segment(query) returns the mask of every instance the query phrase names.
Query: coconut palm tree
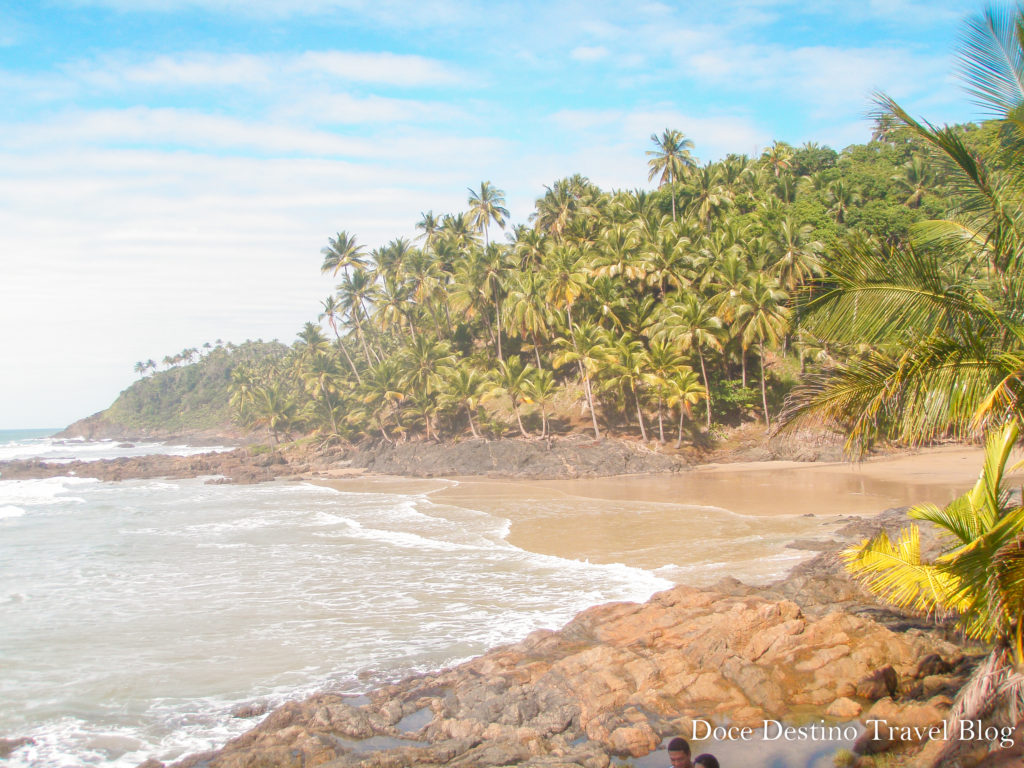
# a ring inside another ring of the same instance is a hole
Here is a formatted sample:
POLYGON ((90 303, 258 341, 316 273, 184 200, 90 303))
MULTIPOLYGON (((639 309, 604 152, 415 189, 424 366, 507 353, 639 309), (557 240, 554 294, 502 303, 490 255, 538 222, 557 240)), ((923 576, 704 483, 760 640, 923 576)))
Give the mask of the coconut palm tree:
POLYGON ((648 360, 642 342, 629 334, 608 339, 605 344, 606 352, 604 357, 608 367, 609 378, 607 382, 608 388, 620 390, 626 399, 632 399, 634 403, 642 438, 645 443, 648 439, 641 403, 641 390, 647 371, 648 360))
MULTIPOLYGON (((378 293, 378 289, 372 277, 367 271, 358 270, 350 274, 346 272, 337 288, 338 305, 344 314, 350 318, 356 330, 356 334, 362 346, 367 364, 373 364, 367 342, 364 324, 366 316, 366 305, 372 301, 378 293)), ((377 362, 381 361, 378 355, 377 362)))
POLYGON ((503 361, 498 361, 495 381, 488 395, 504 394, 510 398, 511 403, 519 429, 523 437, 529 437, 529 433, 525 429, 521 419, 520 404, 525 400, 528 382, 532 378, 533 366, 525 365, 518 356, 514 355, 503 361))
POLYGON ((490 182, 482 181, 478 192, 468 188, 470 194, 468 199, 470 220, 477 228, 484 232, 485 250, 489 244, 488 235, 488 225, 492 221, 503 229, 506 221, 510 215, 505 205, 505 191, 496 188, 490 182))
POLYGON ((679 370, 677 374, 668 380, 668 387, 666 402, 669 407, 679 407, 679 419, 677 439, 675 445, 677 449, 681 446, 684 422, 684 417, 690 415, 694 405, 708 398, 708 391, 704 385, 700 384, 694 371, 687 367, 679 370))
POLYGON ((320 251, 324 257, 321 269, 322 274, 330 272, 335 277, 340 270, 347 276, 350 269, 361 271, 366 269, 368 263, 362 248, 353 236, 348 235, 346 231, 341 231, 333 238, 329 238, 329 244, 320 251))
POLYGON ((297 408, 296 404, 279 383, 271 383, 257 386, 254 390, 252 404, 253 422, 258 426, 266 426, 271 435, 274 445, 279 444, 279 432, 288 430, 294 422, 297 408))
MULTIPOLYGON (((711 391, 705 363, 704 350, 721 351, 724 329, 721 319, 712 311, 710 302, 703 300, 692 292, 678 295, 676 300, 661 307, 653 338, 676 345, 683 352, 696 352, 700 365, 702 383, 708 393, 711 391)), ((708 430, 711 426, 711 401, 709 393, 706 416, 708 430)))
POLYGON ((786 290, 793 291, 812 277, 823 274, 820 256, 825 247, 821 242, 811 239, 813 228, 810 224, 799 225, 794 219, 787 217, 781 222, 773 234, 775 257, 771 270, 786 290))
POLYGON ((448 401, 464 408, 468 417, 470 429, 474 438, 480 438, 474 419, 474 415, 489 386, 487 377, 471 365, 463 358, 458 364, 440 369, 440 375, 442 382, 442 401, 448 401))
POLYGON ((681 132, 674 129, 665 129, 660 137, 656 134, 650 136, 657 149, 647 151, 649 172, 649 181, 659 177, 659 187, 668 185, 671 193, 673 222, 676 220, 676 196, 675 183, 684 178, 696 167, 696 163, 690 151, 695 144, 681 132))
POLYGON ((536 405, 540 409, 542 422, 541 438, 547 437, 549 429, 548 410, 559 390, 559 387, 552 372, 548 370, 537 368, 532 371, 532 376, 526 381, 524 386, 525 402, 536 405))
POLYGON ((338 319, 343 316, 343 311, 335 296, 331 295, 322 301, 323 312, 319 313, 318 320, 322 320, 327 317, 328 322, 336 337, 337 343, 350 367, 356 379, 357 383, 361 383, 360 375, 355 365, 350 356, 338 329, 338 319))
POLYGON ((569 363, 577 364, 584 387, 584 392, 591 415, 595 438, 600 439, 601 436, 596 417, 596 404, 593 392, 592 380, 595 374, 603 371, 607 363, 607 348, 605 344, 605 336, 601 328, 595 324, 584 321, 570 327, 568 339, 561 337, 555 340, 556 346, 559 350, 552 363, 557 367, 569 363))
MULTIPOLYGON (((909 517, 934 523, 945 535, 946 549, 933 562, 922 559, 917 526, 903 530, 894 542, 884 532, 841 553, 847 568, 872 592, 890 604, 930 615, 954 615, 963 633, 992 647, 989 655, 962 690, 950 714, 954 733, 959 721, 982 718, 998 707, 1006 709, 1014 726, 1024 713, 1024 506, 1012 503, 1004 481, 1007 461, 1020 433, 1016 420, 991 433, 986 445, 983 471, 974 487, 943 509, 928 503, 911 508, 909 517)), ((957 744, 956 740, 936 758, 935 765, 949 765, 957 744)))
POLYGON ((771 428, 771 424, 766 395, 766 363, 765 344, 777 345, 788 329, 791 312, 784 304, 788 297, 775 280, 758 273, 740 295, 736 308, 736 327, 740 335, 741 346, 745 362, 746 350, 756 342, 761 363, 761 389, 766 427, 771 428))

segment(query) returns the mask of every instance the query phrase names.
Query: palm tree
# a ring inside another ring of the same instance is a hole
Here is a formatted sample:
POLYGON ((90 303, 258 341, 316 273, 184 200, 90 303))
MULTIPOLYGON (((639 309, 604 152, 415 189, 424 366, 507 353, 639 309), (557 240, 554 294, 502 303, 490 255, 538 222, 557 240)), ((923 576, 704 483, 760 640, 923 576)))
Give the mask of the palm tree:
POLYGON ((827 198, 831 205, 829 211, 835 218, 838 224, 845 223, 845 218, 850 206, 861 202, 863 198, 843 178, 830 182, 827 189, 827 198))
POLYGON ((767 278, 759 272, 741 294, 736 310, 736 325, 740 334, 741 346, 745 363, 746 351, 754 342, 758 345, 761 364, 761 389, 766 427, 770 429, 771 425, 766 395, 766 366, 765 342, 776 345, 788 329, 791 310, 783 305, 788 296, 775 281, 767 278))
POLYGON ((504 303, 505 309, 503 316, 505 325, 511 332, 516 333, 524 340, 529 336, 532 342, 537 369, 542 367, 540 355, 540 336, 546 335, 549 325, 549 313, 544 301, 544 287, 542 275, 532 268, 521 271, 515 271, 510 274, 511 280, 504 303))
POLYGON ((925 160, 921 155, 916 154, 902 166, 902 172, 892 176, 892 180, 901 186, 908 195, 903 204, 910 208, 918 208, 929 190, 934 187, 934 179, 925 160))
MULTIPOLYGON (((724 332, 721 319, 712 311, 710 302, 702 301, 696 294, 686 293, 679 296, 678 300, 663 306, 660 311, 654 338, 675 344, 682 351, 695 351, 699 360, 703 385, 710 394, 710 386, 703 353, 705 349, 722 351, 721 338, 724 332)), ((711 428, 711 399, 708 393, 707 400, 707 428, 711 428)))
POLYGON ((536 210, 530 217, 538 231, 549 235, 556 240, 562 240, 566 232, 577 218, 596 214, 595 199, 598 191, 585 176, 576 175, 556 181, 552 187, 545 186, 546 193, 535 202, 536 210))
POLYGON ((776 141, 765 151, 762 156, 777 178, 785 171, 789 171, 792 167, 793 153, 792 149, 789 145, 776 141))
POLYGON ((696 163, 690 152, 695 144, 680 131, 672 129, 665 129, 660 137, 653 133, 650 138, 657 148, 645 153, 651 158, 648 162, 649 170, 649 181, 659 176, 659 187, 668 184, 671 192, 672 208, 672 219, 676 221, 676 196, 675 183, 696 167, 696 163))
POLYGON ((709 163, 693 172, 690 176, 690 180, 685 191, 688 199, 687 210, 696 215, 697 219, 703 224, 706 232, 710 233, 712 219, 723 209, 729 206, 733 201, 733 193, 724 185, 721 168, 716 164, 709 163))
POLYGON ((440 374, 443 384, 443 399, 448 400, 464 408, 468 417, 471 432, 474 438, 480 438, 473 416, 479 406, 489 384, 486 376, 470 365, 466 360, 462 358, 457 365, 442 368, 440 374))
POLYGON ((330 272, 335 277, 340 270, 347 276, 350 268, 361 271, 367 267, 367 262, 362 248, 353 236, 348 235, 345 231, 340 231, 335 238, 329 238, 329 244, 320 251, 324 257, 321 269, 322 274, 330 272))
POLYGON ((780 223, 774 234, 776 258, 771 270, 786 290, 792 291, 812 277, 821 275, 823 271, 819 256, 824 249, 824 245, 820 241, 810 240, 813 230, 810 224, 799 225, 792 219, 788 217, 780 223))
MULTIPOLYGON (((955 733, 959 722, 981 718, 999 706, 1009 711, 1012 726, 1024 711, 1024 506, 1012 504, 1003 480, 1009 456, 1019 436, 1019 424, 1014 420, 992 434, 987 441, 983 471, 974 487, 943 509, 925 503, 910 510, 910 518, 931 522, 943 531, 948 547, 932 562, 922 560, 917 526, 902 531, 894 543, 884 532, 841 553, 847 568, 874 593, 890 604, 930 615, 953 614, 966 635, 989 645, 992 650, 959 694, 949 717, 955 733)), ((935 759, 934 765, 950 765, 958 744, 955 739, 935 759)))
POLYGON ((684 370, 692 373, 692 369, 686 364, 684 358, 672 344, 661 341, 652 341, 646 353, 646 371, 643 375, 644 382, 653 387, 657 394, 659 442, 665 443, 663 420, 663 405, 671 390, 671 383, 684 370))
POLYGON ((541 410, 542 426, 541 438, 547 437, 549 429, 548 414, 548 409, 557 393, 559 388, 552 371, 538 368, 533 370, 531 378, 526 381, 524 386, 525 402, 537 405, 541 410))
POLYGON ((606 350, 605 360, 608 364, 610 377, 607 383, 608 387, 621 389, 627 399, 633 399, 642 439, 646 442, 648 438, 640 400, 641 385, 644 383, 648 360, 642 342, 629 334, 615 338, 609 338, 606 343, 606 350))
POLYGON ((679 421, 677 439, 675 445, 677 449, 681 446, 684 421, 684 416, 690 415, 692 406, 709 397, 708 391, 704 385, 700 384, 694 371, 685 366, 675 376, 668 380, 668 391, 666 401, 669 407, 675 406, 679 408, 679 421))
POLYGON ((519 429, 523 437, 529 437, 529 433, 524 429, 519 408, 520 403, 524 401, 528 383, 532 376, 533 367, 524 364, 518 356, 510 356, 507 360, 498 361, 495 384, 488 394, 492 396, 498 393, 507 395, 510 399, 519 429))
POLYGON ((416 240, 423 239, 425 248, 431 248, 437 236, 441 229, 441 223, 434 215, 431 210, 425 213, 421 213, 421 220, 415 225, 417 229, 421 230, 422 234, 417 236, 416 240))
POLYGON ((482 181, 478 192, 468 188, 469 193, 470 219, 475 226, 483 231, 485 240, 485 250, 489 242, 488 237, 488 227, 491 220, 503 229, 510 214, 505 205, 505 192, 495 187, 489 182, 482 181))
POLYGON ((441 381, 441 370, 451 367, 454 357, 449 343, 432 339, 425 334, 420 334, 413 343, 404 348, 399 356, 402 373, 400 383, 403 388, 409 391, 418 413, 424 417, 427 440, 431 439, 431 416, 436 409, 434 397, 441 381))
POLYGON ((278 435, 280 431, 289 429, 294 421, 296 410, 296 405, 292 398, 287 395, 280 384, 275 382, 259 386, 255 389, 252 403, 253 413, 253 420, 256 425, 266 426, 271 434, 273 442, 276 446, 279 442, 278 435))
POLYGON ((336 412, 339 401, 340 372, 335 359, 320 351, 307 355, 301 367, 299 373, 306 386, 314 392, 314 400, 319 399, 323 402, 331 424, 331 435, 339 435, 336 412))
POLYGON ((331 295, 322 301, 323 311, 318 315, 318 320, 322 320, 326 318, 336 337, 337 343, 350 367, 356 379, 357 383, 361 383, 360 375, 354 363, 351 358, 340 334, 338 330, 338 319, 343 313, 342 309, 335 296, 331 295))
POLYGON ((337 288, 338 305, 341 309, 352 321, 356 329, 356 334, 362 346, 367 363, 372 364, 369 348, 367 344, 363 320, 366 314, 366 304, 372 301, 378 290, 371 276, 363 270, 358 270, 350 274, 346 272, 337 288))
POLYGON ((569 339, 559 337, 556 341, 559 352, 552 362, 556 367, 569 363, 576 363, 584 386, 584 392, 591 415, 596 439, 601 437, 597 421, 595 399, 593 393, 592 376, 605 368, 607 357, 607 349, 604 343, 604 335, 601 328, 592 323, 584 321, 569 328, 569 339))

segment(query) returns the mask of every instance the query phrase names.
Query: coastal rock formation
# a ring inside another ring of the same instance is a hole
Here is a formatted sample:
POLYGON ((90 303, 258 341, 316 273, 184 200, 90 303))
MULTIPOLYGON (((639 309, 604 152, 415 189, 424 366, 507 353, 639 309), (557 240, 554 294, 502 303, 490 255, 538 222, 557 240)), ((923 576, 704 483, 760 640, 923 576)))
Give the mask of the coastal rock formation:
POLYGON ((420 477, 462 476, 480 475, 498 477, 537 478, 570 478, 645 473, 675 472, 686 468, 685 462, 676 456, 654 452, 635 442, 613 439, 596 440, 579 435, 547 440, 468 440, 455 443, 404 443, 392 446, 379 446, 369 450, 351 449, 345 453, 345 459, 353 466, 380 474, 420 477))
POLYGON ((227 452, 202 454, 194 456, 152 455, 92 461, 75 461, 63 463, 48 462, 35 459, 0 462, 0 477, 7 479, 28 479, 61 476, 72 476, 94 478, 105 481, 115 481, 164 477, 171 478, 185 478, 207 476, 220 476, 223 482, 252 483, 267 481, 283 476, 290 476, 309 469, 309 464, 293 465, 279 454, 271 452, 257 453, 245 448, 227 452))
POLYGON ((96 461, 59 463, 36 460, 13 460, 0 463, 0 475, 5 479, 23 479, 70 475, 116 481, 136 478, 221 476, 217 482, 258 483, 282 477, 323 476, 367 471, 379 474, 419 477, 480 475, 515 478, 570 478, 638 473, 677 472, 688 466, 677 457, 656 453, 634 443, 612 439, 599 441, 566 438, 547 441, 531 441, 514 439, 491 441, 477 440, 454 443, 410 443, 364 450, 349 448, 317 448, 311 443, 292 444, 273 450, 250 447, 186 457, 163 455, 152 455, 96 461))
POLYGON ((587 609, 558 631, 542 630, 454 668, 412 678, 376 690, 363 700, 325 694, 282 706, 257 727, 217 752, 193 756, 175 764, 179 767, 252 768, 263 765, 380 768, 419 764, 478 766, 519 764, 606 767, 612 755, 643 755, 655 748, 665 735, 690 732, 694 718, 757 727, 766 719, 784 719, 796 712, 823 716, 831 708, 839 718, 853 717, 853 707, 889 709, 895 718, 915 707, 909 718, 944 712, 950 699, 937 694, 919 703, 907 701, 907 691, 925 692, 923 682, 937 670, 964 669, 963 656, 955 645, 923 631, 894 632, 870 618, 835 612, 811 619, 792 601, 677 587, 655 595, 646 604, 614 603, 587 609), (891 703, 890 692, 902 697, 899 704, 875 704, 871 698, 891 703))

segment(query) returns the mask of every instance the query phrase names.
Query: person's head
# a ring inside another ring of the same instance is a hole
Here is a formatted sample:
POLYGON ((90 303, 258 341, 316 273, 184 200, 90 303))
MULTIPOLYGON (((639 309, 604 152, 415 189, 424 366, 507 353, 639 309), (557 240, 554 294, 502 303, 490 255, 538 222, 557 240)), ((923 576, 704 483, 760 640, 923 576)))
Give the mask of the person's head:
POLYGON ((712 754, 704 753, 695 758, 693 762, 694 768, 720 768, 718 760, 712 754))
POLYGON ((684 738, 676 737, 668 741, 667 750, 672 768, 692 768, 693 765, 690 758, 691 752, 688 742, 684 738))

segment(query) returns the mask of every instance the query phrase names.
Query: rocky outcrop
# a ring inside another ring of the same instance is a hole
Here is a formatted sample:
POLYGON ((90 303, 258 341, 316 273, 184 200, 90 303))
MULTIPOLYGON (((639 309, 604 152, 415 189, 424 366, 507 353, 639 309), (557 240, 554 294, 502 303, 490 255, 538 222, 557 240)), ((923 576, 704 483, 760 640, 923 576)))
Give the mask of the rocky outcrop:
POLYGON ((0 463, 0 477, 6 480, 39 478, 68 475, 116 482, 129 479, 165 478, 185 478, 207 476, 221 476, 216 482, 251 483, 267 481, 284 476, 292 476, 309 468, 308 464, 292 464, 276 452, 255 453, 248 449, 237 449, 229 452, 209 453, 187 457, 164 455, 154 455, 93 461, 75 461, 64 463, 55 463, 38 460, 13 460, 0 463))
POLYGON ((480 475, 498 477, 537 478, 571 478, 646 473, 676 472, 686 468, 686 463, 678 457, 654 452, 635 442, 615 439, 596 440, 578 435, 569 437, 540 440, 503 439, 499 440, 469 440, 453 443, 403 443, 392 446, 378 446, 368 450, 351 449, 344 454, 350 465, 375 473, 419 477, 463 476, 480 475))
MULTIPOLYGON (((618 603, 587 609, 558 632, 544 630, 454 668, 412 678, 377 690, 361 701, 325 694, 279 708, 256 728, 216 752, 187 758, 178 767, 245 768, 312 765, 379 767, 432 764, 479 766, 521 764, 605 768, 613 755, 643 755, 655 748, 665 735, 689 732, 694 718, 757 727, 766 719, 784 719, 794 712, 832 713, 846 720, 897 695, 902 709, 911 690, 925 696, 925 682, 938 670, 964 669, 965 661, 956 646, 922 631, 893 632, 870 618, 835 612, 814 619, 790 601, 678 587, 655 595, 646 604, 618 603)), ((941 714, 950 700, 937 693, 913 704, 941 714)))
POLYGON ((7 480, 71 475, 116 481, 135 478, 221 476, 220 482, 255 483, 283 477, 316 476, 336 476, 338 472, 357 473, 361 471, 417 477, 481 475, 510 478, 526 477, 567 478, 620 474, 674 472, 686 469, 685 463, 677 457, 655 453, 633 443, 611 439, 599 441, 568 439, 540 441, 510 439, 494 441, 477 440, 458 443, 410 443, 367 450, 335 447, 317 447, 311 442, 290 444, 275 450, 253 447, 187 457, 156 455, 85 462, 54 463, 37 460, 16 460, 0 462, 0 475, 7 480))
POLYGON ((105 412, 100 412, 74 422, 56 435, 57 438, 82 438, 90 440, 147 441, 160 441, 198 446, 213 445, 230 445, 249 444, 257 441, 256 436, 252 433, 226 423, 211 429, 176 429, 130 426, 110 419, 105 412))

